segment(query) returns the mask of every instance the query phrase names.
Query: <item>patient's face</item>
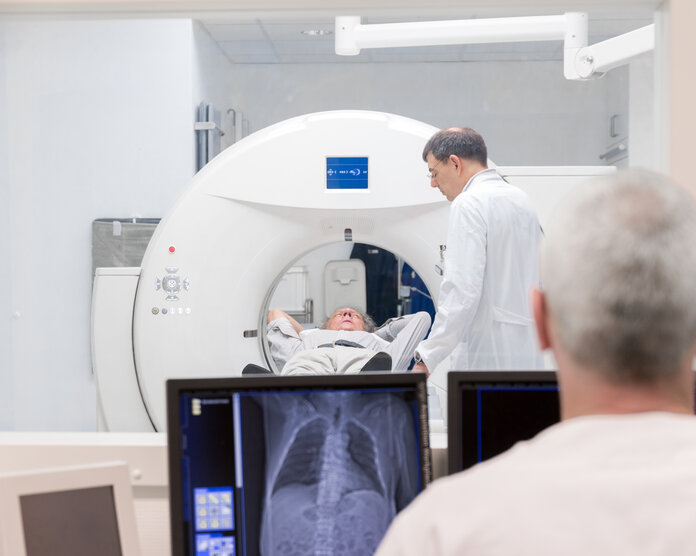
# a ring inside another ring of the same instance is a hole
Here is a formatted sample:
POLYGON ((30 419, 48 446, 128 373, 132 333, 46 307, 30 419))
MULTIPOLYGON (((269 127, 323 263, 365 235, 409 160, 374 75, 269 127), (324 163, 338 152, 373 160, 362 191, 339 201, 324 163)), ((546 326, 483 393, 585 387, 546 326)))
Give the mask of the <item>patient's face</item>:
POLYGON ((343 308, 338 310, 332 315, 327 324, 326 328, 330 330, 342 330, 365 331, 364 321, 360 313, 350 308, 343 308))

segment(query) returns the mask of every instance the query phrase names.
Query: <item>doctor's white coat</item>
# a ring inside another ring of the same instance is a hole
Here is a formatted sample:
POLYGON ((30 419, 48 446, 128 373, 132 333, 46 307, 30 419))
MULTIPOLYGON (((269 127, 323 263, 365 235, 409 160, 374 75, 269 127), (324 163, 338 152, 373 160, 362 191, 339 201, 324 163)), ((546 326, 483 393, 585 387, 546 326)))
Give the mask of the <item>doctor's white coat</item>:
POLYGON ((539 349, 531 309, 531 292, 539 283, 539 266, 538 255, 542 232, 536 213, 528 197, 521 189, 506 182, 491 168, 475 174, 451 204, 446 249, 444 255, 444 270, 435 319, 429 337, 418 346, 417 351, 431 372, 451 353, 450 367, 454 370, 513 369, 533 369, 543 367, 543 359, 539 349))

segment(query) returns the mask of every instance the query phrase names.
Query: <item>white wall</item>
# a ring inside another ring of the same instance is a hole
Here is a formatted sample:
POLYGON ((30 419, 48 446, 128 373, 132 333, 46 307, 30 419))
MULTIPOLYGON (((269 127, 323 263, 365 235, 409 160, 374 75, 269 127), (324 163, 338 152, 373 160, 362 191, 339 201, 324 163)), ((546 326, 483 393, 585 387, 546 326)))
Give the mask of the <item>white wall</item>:
POLYGON ((2 84, 0 102, 0 131, 6 140, 0 143, 0 257, 4 269, 0 297, 0 427, 22 430, 93 430, 96 424, 94 388, 90 357, 91 223, 94 218, 113 216, 161 216, 187 184, 193 172, 192 26, 189 20, 18 21, 0 23, 2 84), (20 317, 8 322, 8 316, 14 313, 20 317))
POLYGON ((339 64, 234 65, 233 103, 245 113, 252 132, 286 118, 314 111, 338 109, 370 109, 391 112, 427 122, 438 127, 469 126, 480 132, 488 142, 490 158, 500 165, 596 165, 600 163, 597 157, 603 151, 607 112, 607 98, 620 92, 611 90, 607 79, 584 82, 566 81, 562 75, 562 62, 519 62, 339 64))
POLYGON ((12 428, 12 395, 13 385, 11 369, 12 354, 11 345, 11 305, 12 285, 10 281, 10 260, 9 256, 10 232, 9 221, 10 217, 9 206, 8 165, 8 110, 6 98, 7 86, 7 75, 6 62, 7 42, 1 25, 0 28, 0 85, 0 142, 0 256, 0 302, 0 430, 12 428))
POLYGON ((657 108, 655 102, 655 71, 653 55, 644 56, 630 64, 629 71, 629 132, 630 136, 629 153, 629 165, 635 167, 642 167, 656 170, 660 170, 659 148, 655 140, 657 130, 656 121, 657 108))

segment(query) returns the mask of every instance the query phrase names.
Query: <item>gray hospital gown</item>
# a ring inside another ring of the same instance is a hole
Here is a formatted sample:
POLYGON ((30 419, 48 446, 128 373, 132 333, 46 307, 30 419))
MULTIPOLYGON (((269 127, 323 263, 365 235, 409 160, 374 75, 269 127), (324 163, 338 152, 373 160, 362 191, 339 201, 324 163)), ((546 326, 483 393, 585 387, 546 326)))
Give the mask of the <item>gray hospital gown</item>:
POLYGON ((348 373, 358 372, 364 363, 379 351, 388 353, 392 359, 392 370, 407 370, 415 348, 427 333, 431 320, 429 314, 424 311, 388 320, 384 325, 374 332, 315 329, 304 330, 299 335, 286 318, 278 318, 267 325, 267 336, 272 356, 281 374, 319 374, 348 373), (363 348, 345 347, 341 346, 320 348, 319 346, 332 343, 339 339, 359 343, 363 348))

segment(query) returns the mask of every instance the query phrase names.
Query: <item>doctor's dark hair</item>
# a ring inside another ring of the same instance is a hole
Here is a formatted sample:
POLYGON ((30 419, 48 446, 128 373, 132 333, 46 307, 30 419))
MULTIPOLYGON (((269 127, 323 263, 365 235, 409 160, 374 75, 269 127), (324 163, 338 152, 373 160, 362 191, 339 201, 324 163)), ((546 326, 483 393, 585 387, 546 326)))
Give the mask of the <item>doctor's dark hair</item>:
POLYGON ((424 148, 422 155, 423 160, 427 162, 427 157, 428 153, 432 152, 433 157, 439 161, 445 160, 451 155, 455 155, 463 159, 473 160, 481 164, 482 166, 487 167, 487 147, 481 135, 471 128, 449 128, 437 132, 429 139, 424 148))
MULTIPOLYGON (((363 325, 366 332, 374 332, 377 328, 376 324, 372 317, 366 313, 362 313, 358 310, 352 307, 348 307, 357 312, 361 315, 363 321, 363 325)), ((331 315, 323 320, 318 327, 320 329, 327 329, 328 323, 333 315, 331 315)))
POLYGON ((595 180, 574 189, 559 205, 547 230, 541 253, 541 276, 548 313, 555 329, 559 343, 577 363, 615 384, 648 384, 678 376, 685 364, 691 365, 691 358, 696 340, 696 203, 689 193, 663 176, 649 171, 629 170, 595 180))

